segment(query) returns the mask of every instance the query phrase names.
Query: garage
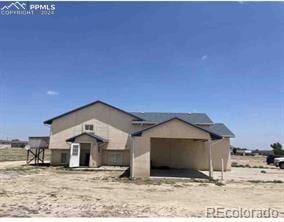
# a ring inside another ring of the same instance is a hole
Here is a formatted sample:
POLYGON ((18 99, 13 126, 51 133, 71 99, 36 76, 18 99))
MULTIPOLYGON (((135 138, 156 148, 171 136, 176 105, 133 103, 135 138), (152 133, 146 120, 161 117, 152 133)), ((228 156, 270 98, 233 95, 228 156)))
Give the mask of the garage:
POLYGON ((205 158, 205 163, 203 160, 205 155, 208 156, 207 150, 203 140, 186 139, 166 138, 151 138, 150 141, 151 150, 150 151, 150 176, 172 176, 172 174, 175 176, 186 176, 190 175, 197 174, 196 170, 209 165, 208 158, 205 158))
MULTIPOLYGON (((174 171, 179 171, 174 173, 176 176, 185 169, 186 171, 193 170, 207 170, 212 169, 212 160, 214 160, 215 153, 210 153, 212 140, 222 140, 222 137, 178 118, 174 118, 155 125, 139 132, 132 134, 133 141, 131 159, 131 177, 148 177, 154 175, 156 171, 161 171, 165 172, 170 173, 174 171), (210 162, 210 156, 212 157, 210 162)), ((226 156, 224 158, 229 159, 226 156)))

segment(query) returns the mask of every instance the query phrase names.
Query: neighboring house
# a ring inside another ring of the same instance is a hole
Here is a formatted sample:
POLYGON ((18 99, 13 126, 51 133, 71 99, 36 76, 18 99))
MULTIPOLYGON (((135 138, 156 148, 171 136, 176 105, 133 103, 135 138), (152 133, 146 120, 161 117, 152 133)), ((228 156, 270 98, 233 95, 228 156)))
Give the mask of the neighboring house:
POLYGON ((210 165, 210 156, 214 170, 221 170, 223 158, 225 171, 230 169, 230 138, 235 136, 224 124, 218 123, 213 123, 211 119, 204 113, 172 113, 128 112, 115 107, 100 101, 96 101, 53 118, 46 121, 43 123, 50 125, 50 140, 49 147, 51 151, 51 165, 68 165, 72 167, 84 166, 97 167, 103 165, 111 165, 130 166, 131 176, 136 177, 149 177, 152 168, 166 167, 175 168, 186 168, 202 170, 208 170, 210 165))
POLYGON ((0 149, 1 149, 4 148, 2 149, 7 148, 11 148, 11 141, 7 140, 0 140, 0 149))

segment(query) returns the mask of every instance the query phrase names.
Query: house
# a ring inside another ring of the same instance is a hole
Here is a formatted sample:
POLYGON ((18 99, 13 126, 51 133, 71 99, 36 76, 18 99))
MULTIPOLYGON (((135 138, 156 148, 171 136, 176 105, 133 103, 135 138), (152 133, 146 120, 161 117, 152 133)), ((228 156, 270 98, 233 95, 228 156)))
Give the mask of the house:
POLYGON ((101 101, 94 102, 70 111, 45 121, 44 124, 50 125, 50 140, 49 147, 51 151, 51 165, 68 165, 72 167, 84 166, 97 167, 104 165, 111 165, 130 166, 131 177, 148 177, 151 173, 151 169, 162 167, 166 167, 178 169, 185 169, 209 170, 207 169, 221 170, 223 161, 224 170, 230 170, 230 138, 235 136, 223 123, 215 123, 204 113, 164 113, 142 112, 128 112, 101 101))

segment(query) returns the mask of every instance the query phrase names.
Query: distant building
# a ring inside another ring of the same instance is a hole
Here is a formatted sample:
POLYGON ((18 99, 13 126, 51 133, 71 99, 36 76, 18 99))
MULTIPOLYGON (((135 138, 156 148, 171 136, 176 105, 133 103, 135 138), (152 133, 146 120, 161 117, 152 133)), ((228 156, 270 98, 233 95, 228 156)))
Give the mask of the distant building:
POLYGON ((0 140, 0 149, 5 148, 11 148, 11 141, 7 140, 0 140))
POLYGON ((273 150, 254 150, 253 153, 260 155, 268 156, 269 155, 273 155, 273 153, 274 155, 273 150))
POLYGON ((11 141, 11 147, 14 148, 23 148, 29 143, 27 141, 23 141, 16 139, 12 140, 11 141))

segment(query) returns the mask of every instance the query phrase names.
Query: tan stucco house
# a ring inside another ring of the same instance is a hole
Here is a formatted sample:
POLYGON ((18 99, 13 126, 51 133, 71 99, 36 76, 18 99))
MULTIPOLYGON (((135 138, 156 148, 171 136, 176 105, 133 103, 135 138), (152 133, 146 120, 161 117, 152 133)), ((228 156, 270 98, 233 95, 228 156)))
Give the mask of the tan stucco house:
POLYGON ((92 167, 98 167, 104 165, 109 165, 130 166, 130 172, 132 177, 147 177, 151 175, 151 169, 162 167, 178 169, 186 169, 209 170, 207 169, 221 170, 223 161, 224 170, 230 170, 230 138, 235 136, 224 124, 214 123, 205 113, 174 113, 140 112, 128 112, 101 101, 96 101, 45 121, 44 124, 50 125, 50 142, 49 147, 51 151, 51 165, 67 165, 71 167, 87 166, 92 167))

